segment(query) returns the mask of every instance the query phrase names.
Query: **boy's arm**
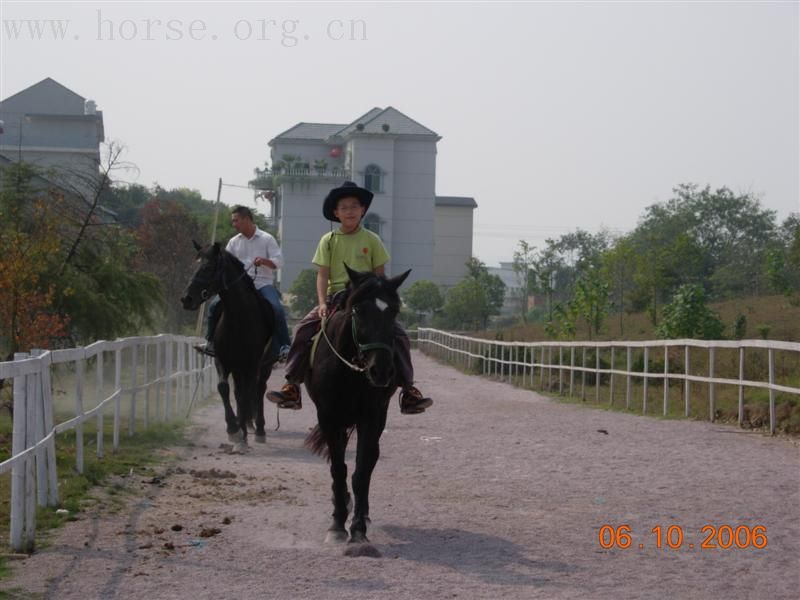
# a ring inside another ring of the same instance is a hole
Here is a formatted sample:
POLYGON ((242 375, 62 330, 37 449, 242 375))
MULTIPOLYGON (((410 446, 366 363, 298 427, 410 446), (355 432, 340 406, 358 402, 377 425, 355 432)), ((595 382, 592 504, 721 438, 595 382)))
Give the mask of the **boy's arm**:
POLYGON ((321 317, 327 317, 327 302, 326 304, 328 283, 330 268, 323 266, 319 266, 317 274, 316 284, 316 288, 318 299, 319 308, 318 312, 321 317))

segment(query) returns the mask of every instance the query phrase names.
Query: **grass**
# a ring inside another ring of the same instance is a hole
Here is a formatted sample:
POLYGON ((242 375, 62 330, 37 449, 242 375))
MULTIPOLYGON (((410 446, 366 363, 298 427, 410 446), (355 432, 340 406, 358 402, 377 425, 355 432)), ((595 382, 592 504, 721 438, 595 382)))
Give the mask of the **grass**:
MULTIPOLYGON (((761 339, 761 327, 768 327, 767 339, 786 341, 800 341, 800 305, 793 304, 790 298, 778 295, 735 299, 709 305, 712 310, 718 313, 726 328, 723 334, 729 337, 733 335, 735 321, 738 315, 745 315, 747 323, 744 339, 761 339)), ((622 318, 618 315, 609 315, 602 328, 600 334, 590 335, 585 325, 579 327, 576 338, 583 340, 592 338, 596 340, 623 340, 636 341, 656 339, 655 327, 646 313, 623 314, 622 318)), ((478 336, 494 338, 499 332, 505 341, 540 341, 549 339, 544 330, 544 323, 532 323, 515 325, 485 332, 478 336)))
MULTIPOLYGON (((90 420, 84 424, 84 473, 78 473, 76 469, 76 435, 74 430, 59 434, 56 439, 56 459, 58 479, 59 505, 55 507, 38 507, 36 516, 37 544, 41 541, 41 533, 60 526, 67 521, 75 519, 75 515, 81 511, 90 499, 90 492, 94 486, 105 485, 115 476, 127 475, 133 472, 146 475, 151 467, 172 459, 167 449, 186 442, 184 422, 152 423, 146 431, 140 426, 134 436, 128 437, 126 429, 121 433, 119 448, 115 451, 112 446, 112 425, 107 419, 103 434, 105 456, 98 458, 96 454, 96 435, 95 420, 90 420), (56 514, 59 508, 67 509, 68 514, 56 514)), ((11 472, 0 475, 0 538, 9 540, 11 472)), ((11 419, 5 414, 0 417, 0 462, 11 456, 11 419)), ((108 490, 112 497, 124 488, 111 483, 108 490)), ((0 580, 9 568, 4 559, 0 559, 0 580)))

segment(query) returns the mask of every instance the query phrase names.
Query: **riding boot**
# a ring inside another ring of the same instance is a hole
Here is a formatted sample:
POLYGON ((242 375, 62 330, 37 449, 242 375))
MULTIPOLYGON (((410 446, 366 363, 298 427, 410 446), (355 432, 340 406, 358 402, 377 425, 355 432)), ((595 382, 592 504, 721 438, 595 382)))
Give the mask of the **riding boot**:
POLYGON ((398 383, 402 390, 399 399, 401 414, 418 414, 423 412, 433 404, 433 400, 425 396, 413 384, 414 376, 410 353, 410 341, 406 333, 399 325, 395 324, 395 366, 398 377, 398 383))
POLYGON ((287 409, 298 410, 302 409, 302 401, 300 388, 297 384, 291 383, 286 383, 280 391, 271 391, 266 394, 267 399, 276 404, 281 408, 287 409))

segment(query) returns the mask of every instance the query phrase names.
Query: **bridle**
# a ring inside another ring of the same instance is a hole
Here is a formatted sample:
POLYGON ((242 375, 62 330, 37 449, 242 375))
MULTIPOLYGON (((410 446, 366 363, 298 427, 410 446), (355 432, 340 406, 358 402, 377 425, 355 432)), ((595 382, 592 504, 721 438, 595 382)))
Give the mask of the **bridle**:
POLYGON ((364 352, 371 350, 384 350, 390 353, 390 355, 394 353, 394 348, 382 342, 371 342, 366 344, 362 344, 358 341, 356 323, 356 310, 353 308, 350 315, 351 319, 351 333, 356 349, 357 355, 354 363, 347 360, 337 351, 327 335, 326 328, 327 317, 322 319, 321 327, 322 335, 337 358, 352 370, 358 372, 364 372, 368 369, 364 366, 364 352))
POLYGON ((213 293, 209 293, 210 286, 221 279, 222 285, 219 291, 227 291, 242 279, 246 275, 248 275, 248 269, 244 268, 241 274, 236 277, 232 282, 228 283, 225 279, 225 259, 224 255, 220 255, 217 267, 213 276, 208 278, 202 278, 197 275, 193 278, 192 283, 196 283, 205 286, 202 290, 200 296, 203 301, 207 300, 213 293))

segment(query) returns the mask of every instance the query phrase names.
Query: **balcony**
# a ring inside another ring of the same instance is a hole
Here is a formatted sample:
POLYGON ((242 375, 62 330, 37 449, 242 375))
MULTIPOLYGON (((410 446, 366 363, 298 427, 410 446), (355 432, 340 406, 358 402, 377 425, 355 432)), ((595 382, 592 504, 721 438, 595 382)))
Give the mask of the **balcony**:
POLYGON ((272 176, 275 186, 283 182, 304 181, 309 179, 318 180, 339 180, 351 178, 351 170, 343 166, 323 167, 316 167, 305 164, 275 167, 269 171, 269 176, 272 176))

